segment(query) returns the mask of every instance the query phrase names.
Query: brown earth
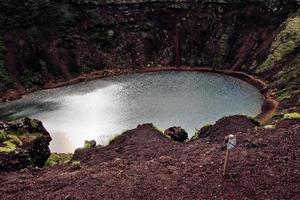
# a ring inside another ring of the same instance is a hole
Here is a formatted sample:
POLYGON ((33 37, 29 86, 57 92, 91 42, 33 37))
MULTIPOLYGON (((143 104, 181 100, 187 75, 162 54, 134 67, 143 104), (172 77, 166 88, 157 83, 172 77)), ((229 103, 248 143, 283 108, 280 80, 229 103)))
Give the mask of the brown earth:
POLYGON ((222 118, 214 127, 218 132, 218 136, 232 133, 236 135, 238 143, 237 147, 231 153, 228 176, 222 178, 223 163, 225 152, 224 148, 223 137, 212 139, 207 138, 185 143, 177 143, 165 137, 150 124, 139 126, 135 129, 126 132, 116 139, 108 146, 79 151, 75 154, 75 158, 81 160, 81 165, 64 165, 41 169, 27 169, 17 172, 8 173, 0 172, 0 199, 146 199, 296 199, 300 199, 300 174, 299 170, 300 140, 300 120, 285 120, 277 124, 278 128, 270 129, 251 125, 251 122, 240 116, 222 118))

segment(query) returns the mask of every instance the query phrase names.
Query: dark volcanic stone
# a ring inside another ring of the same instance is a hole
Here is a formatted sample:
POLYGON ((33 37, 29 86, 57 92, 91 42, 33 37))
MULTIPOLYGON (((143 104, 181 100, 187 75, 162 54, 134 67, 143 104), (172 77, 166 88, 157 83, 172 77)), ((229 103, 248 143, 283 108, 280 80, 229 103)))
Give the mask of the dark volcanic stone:
POLYGON ((0 131, 4 136, 0 142, 0 171, 9 171, 18 170, 29 166, 34 167, 43 167, 45 162, 49 158, 50 154, 49 144, 51 140, 51 137, 44 127, 40 121, 33 119, 26 118, 24 119, 16 120, 14 121, 0 122, 0 131))
POLYGON ((174 141, 181 142, 183 142, 188 139, 188 135, 186 131, 180 127, 171 127, 169 128, 164 131, 164 135, 171 137, 174 141))

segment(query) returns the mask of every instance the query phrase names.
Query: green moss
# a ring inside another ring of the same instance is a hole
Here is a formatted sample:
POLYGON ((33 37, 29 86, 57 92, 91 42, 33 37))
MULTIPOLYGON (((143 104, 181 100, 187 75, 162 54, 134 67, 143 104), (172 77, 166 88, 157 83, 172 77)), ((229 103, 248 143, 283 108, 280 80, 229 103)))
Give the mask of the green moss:
POLYGON ((85 140, 84 143, 84 147, 82 148, 87 149, 92 148, 96 146, 96 142, 92 140, 91 141, 85 140))
POLYGON ((300 71, 300 58, 296 58, 293 60, 289 62, 291 63, 286 64, 284 68, 279 73, 274 76, 275 80, 271 83, 271 86, 275 88, 279 88, 277 92, 276 93, 277 98, 280 100, 284 100, 290 98, 292 95, 300 93, 300 87, 299 83, 300 71))
POLYGON ((300 119, 300 113, 288 113, 284 114, 284 115, 283 119, 300 119))
POLYGON ((17 147, 22 146, 22 142, 20 140, 16 135, 10 134, 2 130, 0 132, 0 152, 4 152, 5 153, 9 152, 14 151, 17 147))
POLYGON ((17 145, 13 143, 13 142, 9 140, 10 141, 6 141, 1 144, 4 145, 0 147, 0 153, 8 153, 14 151, 17 147, 17 145))
POLYGON ((66 164, 71 162, 73 154, 57 153, 52 153, 48 159, 45 163, 45 167, 53 167, 51 166, 66 164))
POLYGON ((18 137, 19 136, 9 134, 8 136, 9 140, 7 140, 14 144, 18 146, 22 146, 23 143, 22 142, 18 137))
POLYGON ((0 142, 2 142, 6 140, 7 138, 7 134, 4 130, 0 130, 0 142))
POLYGON ((277 36, 273 42, 270 49, 270 53, 266 60, 265 61, 257 70, 258 74, 268 69, 281 60, 287 55, 288 55, 296 51, 297 47, 299 46, 300 40, 300 17, 297 12, 295 14, 291 16, 287 19, 285 23, 284 28, 277 36))

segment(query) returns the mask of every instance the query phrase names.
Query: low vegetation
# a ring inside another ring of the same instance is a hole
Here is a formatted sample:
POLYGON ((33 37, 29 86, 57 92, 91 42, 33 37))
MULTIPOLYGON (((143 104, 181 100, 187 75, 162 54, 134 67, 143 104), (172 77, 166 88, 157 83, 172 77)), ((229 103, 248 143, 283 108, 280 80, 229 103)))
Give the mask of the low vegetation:
POLYGON ((8 153, 13 151, 17 149, 15 148, 22 146, 23 143, 22 142, 16 135, 10 134, 3 130, 0 130, 0 153, 8 153))
POLYGON ((51 153, 50 157, 48 159, 45 163, 45 167, 53 167, 51 166, 66 164, 71 162, 73 154, 69 153, 51 153))
POLYGON ((284 117, 282 118, 287 119, 300 119, 300 113, 288 113, 284 114, 284 117))
POLYGON ((96 141, 94 140, 90 140, 92 141, 85 140, 84 143, 83 149, 84 147, 84 149, 88 149, 96 147, 96 141))
POLYGON ((260 73, 271 68, 272 66, 280 61, 286 56, 295 52, 297 49, 299 45, 300 41, 300 18, 299 13, 299 9, 298 12, 293 14, 285 21, 283 26, 284 26, 283 30, 279 33, 273 42, 271 48, 270 47, 270 52, 267 58, 264 62, 257 70, 258 73, 260 73))

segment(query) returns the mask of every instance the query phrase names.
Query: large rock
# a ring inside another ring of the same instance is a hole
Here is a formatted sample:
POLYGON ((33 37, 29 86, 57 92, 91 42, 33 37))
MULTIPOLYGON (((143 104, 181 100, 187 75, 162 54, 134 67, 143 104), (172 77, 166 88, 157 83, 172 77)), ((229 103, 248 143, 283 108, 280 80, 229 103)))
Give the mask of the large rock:
POLYGON ((50 150, 48 146, 51 140, 51 137, 44 127, 40 121, 33 119, 25 118, 19 120, 3 122, 0 122, 0 171, 6 171, 17 170, 31 166, 32 167, 42 167, 50 155, 50 150))
POLYGON ((188 139, 188 135, 186 131, 180 127, 171 127, 169 128, 164 131, 164 135, 165 135, 172 138, 175 141, 179 142, 183 142, 188 139))

